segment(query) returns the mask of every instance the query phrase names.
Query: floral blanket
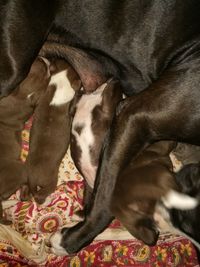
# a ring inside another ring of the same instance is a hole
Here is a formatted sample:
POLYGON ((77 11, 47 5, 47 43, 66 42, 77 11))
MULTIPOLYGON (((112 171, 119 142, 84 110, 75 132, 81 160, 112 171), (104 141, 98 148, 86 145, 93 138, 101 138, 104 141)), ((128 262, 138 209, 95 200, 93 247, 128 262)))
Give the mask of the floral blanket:
MULTIPOLYGON (((46 244, 51 234, 64 226, 69 226, 77 223, 79 219, 75 213, 82 208, 82 199, 84 187, 84 182, 81 176, 76 169, 68 151, 65 156, 60 166, 57 190, 47 199, 46 203, 40 206, 33 201, 23 202, 19 201, 19 191, 9 199, 10 200, 5 202, 5 215, 14 222, 11 227, 5 226, 0 226, 0 266, 37 266, 52 267, 56 266, 85 267, 92 267, 143 266, 147 267, 176 266, 184 267, 191 266, 199 267, 195 249, 189 240, 183 237, 166 233, 161 234, 157 246, 149 247, 145 245, 128 234, 118 221, 114 220, 110 226, 104 233, 97 237, 95 241, 77 254, 63 257, 53 255, 46 244)), ((22 160, 25 161, 28 151, 28 145, 30 126, 31 128, 31 119, 26 125, 22 135, 23 139, 22 146, 22 160)))

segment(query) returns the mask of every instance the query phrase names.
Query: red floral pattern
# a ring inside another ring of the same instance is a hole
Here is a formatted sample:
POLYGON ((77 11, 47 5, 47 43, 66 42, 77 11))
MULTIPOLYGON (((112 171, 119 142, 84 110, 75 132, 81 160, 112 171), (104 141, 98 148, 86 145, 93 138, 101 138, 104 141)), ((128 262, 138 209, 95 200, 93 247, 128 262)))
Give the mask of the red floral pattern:
MULTIPOLYGON (((54 255, 49 252, 46 263, 38 265, 23 257, 12 244, 0 239, 0 266, 34 266, 55 267, 59 266, 82 267, 104 267, 131 266, 158 267, 171 266, 176 267, 199 266, 195 250, 190 241, 182 237, 169 234, 162 234, 159 239, 157 246, 153 247, 148 247, 136 239, 116 241, 115 240, 95 241, 75 255, 60 257, 54 255)), ((59 175, 59 179, 57 189, 47 200, 45 205, 39 206, 34 201, 22 202, 19 201, 19 191, 10 198, 16 200, 16 204, 5 210, 5 214, 12 220, 14 229, 22 234, 24 238, 31 242, 32 246, 37 250, 45 239, 48 239, 51 234, 61 228, 65 225, 69 226, 74 224, 80 219, 76 214, 82 207, 82 200, 84 185, 83 179, 78 172, 75 167, 68 151, 63 160, 60 166, 59 175)), ((30 119, 26 125, 25 129, 22 134, 23 140, 21 157, 24 162, 27 156, 29 146, 28 142, 29 138, 29 132, 32 122, 30 119)), ((118 221, 114 220, 110 226, 111 228, 120 229, 122 227, 118 221)))

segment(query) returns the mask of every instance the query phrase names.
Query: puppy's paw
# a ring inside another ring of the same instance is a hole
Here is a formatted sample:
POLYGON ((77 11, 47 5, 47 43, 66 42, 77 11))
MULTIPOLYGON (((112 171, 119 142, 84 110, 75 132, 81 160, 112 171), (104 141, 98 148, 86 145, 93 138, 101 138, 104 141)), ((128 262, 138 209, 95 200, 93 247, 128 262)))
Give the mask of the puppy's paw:
POLYGON ((61 232, 59 231, 55 233, 50 237, 50 241, 51 251, 52 253, 59 256, 63 256, 68 255, 68 254, 65 249, 61 246, 62 239, 63 237, 61 232))

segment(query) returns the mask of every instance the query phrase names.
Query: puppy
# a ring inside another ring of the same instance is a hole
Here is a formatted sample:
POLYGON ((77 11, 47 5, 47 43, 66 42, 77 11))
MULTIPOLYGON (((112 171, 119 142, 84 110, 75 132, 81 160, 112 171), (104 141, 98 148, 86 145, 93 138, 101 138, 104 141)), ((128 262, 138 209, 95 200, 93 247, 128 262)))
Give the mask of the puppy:
POLYGON ((135 160, 131 160, 118 177, 113 194, 111 204, 111 210, 113 213, 123 224, 132 235, 141 240, 148 245, 155 245, 158 238, 159 232, 153 217, 156 205, 160 201, 162 201, 166 207, 171 208, 187 209, 196 207, 197 203, 196 199, 178 192, 178 187, 175 181, 174 175, 172 172, 172 164, 169 157, 169 154, 175 146, 175 142, 165 141, 161 141, 151 145, 142 152, 135 160))
MULTIPOLYGON (((41 96, 47 88, 50 78, 48 66, 43 59, 37 58, 33 64, 27 77, 9 96, 5 97, 0 100, 0 149, 1 153, 0 160, 0 200, 5 200, 11 196, 14 192, 22 186, 24 190, 20 193, 23 200, 28 197, 24 195, 27 190, 26 183, 27 185, 27 175, 23 164, 20 159, 21 147, 21 132, 25 123, 31 115, 41 96)), ((0 202, 0 223, 10 223, 2 217, 2 203, 0 202)))
POLYGON ((56 187, 59 166, 69 144, 71 121, 69 114, 69 105, 71 100, 74 96, 76 90, 80 89, 81 82, 75 71, 63 60, 55 60, 51 62, 52 76, 48 87, 45 93, 41 98, 35 111, 33 125, 30 134, 30 148, 26 164, 28 175, 28 183, 32 194, 36 202, 40 204, 44 203, 46 197, 54 191, 56 187))
POLYGON ((122 98, 122 91, 119 83, 115 80, 110 79, 105 83, 100 86, 97 90, 90 94, 83 94, 81 91, 77 93, 72 103, 70 108, 70 112, 73 118, 72 126, 70 143, 71 155, 77 168, 82 175, 86 179, 86 184, 84 200, 85 207, 88 202, 90 195, 94 185, 97 169, 99 162, 100 153, 106 133, 110 127, 113 116, 114 116, 116 107, 122 98))

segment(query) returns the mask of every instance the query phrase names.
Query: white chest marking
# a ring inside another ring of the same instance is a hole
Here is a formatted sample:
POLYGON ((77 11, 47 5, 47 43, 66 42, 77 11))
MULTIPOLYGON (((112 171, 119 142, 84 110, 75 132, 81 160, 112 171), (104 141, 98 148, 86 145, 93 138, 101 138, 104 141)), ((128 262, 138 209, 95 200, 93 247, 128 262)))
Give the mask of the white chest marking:
POLYGON ((54 85, 56 86, 56 90, 53 98, 51 102, 50 101, 50 105, 59 106, 65 104, 70 101, 71 101, 74 96, 75 93, 67 77, 67 70, 64 70, 52 76, 50 81, 49 85, 54 85))

